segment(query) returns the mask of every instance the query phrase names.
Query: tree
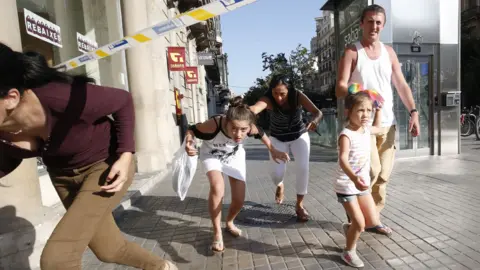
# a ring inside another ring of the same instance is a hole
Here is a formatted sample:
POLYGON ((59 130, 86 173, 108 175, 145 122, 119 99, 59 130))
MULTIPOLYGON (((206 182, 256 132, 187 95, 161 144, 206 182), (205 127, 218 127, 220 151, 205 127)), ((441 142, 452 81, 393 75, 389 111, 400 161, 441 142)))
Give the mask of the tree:
POLYGON ((252 105, 268 90, 268 84, 273 75, 279 74, 283 74, 289 77, 292 81, 296 89, 300 91, 307 91, 306 87, 316 71, 314 68, 315 60, 312 54, 304 47, 298 45, 296 49, 291 52, 289 58, 283 53, 279 53, 275 55, 272 54, 262 53, 263 71, 269 71, 269 74, 263 78, 257 78, 254 84, 244 96, 246 103, 252 105))
POLYGON ((283 74, 288 76, 292 81, 296 89, 300 91, 307 91, 311 89, 306 89, 310 82, 316 72, 315 67, 315 60, 314 55, 309 52, 308 49, 299 44, 296 49, 291 51, 290 55, 287 60, 285 53, 279 53, 276 55, 264 53, 262 54, 263 64, 263 71, 270 70, 270 76, 277 74, 283 74))
MULTIPOLYGON (((315 63, 315 59, 311 53, 305 48, 300 43, 294 51, 293 49, 288 57, 283 53, 272 54, 262 53, 263 71, 269 71, 268 75, 261 78, 257 78, 252 87, 244 95, 244 102, 249 105, 255 104, 265 93, 268 89, 269 81, 274 75, 281 74, 288 76, 297 90, 305 91, 308 96, 308 86, 311 79, 316 71, 314 68, 315 63)), ((267 130, 269 121, 269 115, 264 111, 258 116, 258 125, 267 130)))

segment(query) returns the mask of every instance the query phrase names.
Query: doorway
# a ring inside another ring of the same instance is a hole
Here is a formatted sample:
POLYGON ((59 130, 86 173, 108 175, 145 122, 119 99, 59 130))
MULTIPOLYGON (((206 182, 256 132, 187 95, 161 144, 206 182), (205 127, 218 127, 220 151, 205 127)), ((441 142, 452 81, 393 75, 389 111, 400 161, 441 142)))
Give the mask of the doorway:
POLYGON ((433 87, 432 56, 410 56, 399 56, 402 72, 406 80, 412 91, 413 96, 419 116, 420 134, 418 137, 413 137, 409 131, 409 112, 403 104, 396 90, 394 92, 394 111, 397 123, 397 157, 413 157, 434 155, 433 101, 433 87))

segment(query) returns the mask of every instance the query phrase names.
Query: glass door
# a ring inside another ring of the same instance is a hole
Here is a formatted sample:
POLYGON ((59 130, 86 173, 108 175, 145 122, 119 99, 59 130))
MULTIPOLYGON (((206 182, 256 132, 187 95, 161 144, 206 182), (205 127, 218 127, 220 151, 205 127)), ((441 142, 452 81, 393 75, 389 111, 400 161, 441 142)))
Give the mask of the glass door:
POLYGON ((406 80, 412 91, 412 93, 419 115, 420 135, 414 138, 408 130, 409 126, 409 112, 403 104, 396 90, 394 92, 394 110, 397 122, 397 141, 398 157, 433 155, 433 132, 432 123, 433 117, 431 117, 433 111, 431 107, 433 97, 432 92, 432 86, 431 57, 427 56, 400 56, 399 59, 401 66, 402 72, 406 80))

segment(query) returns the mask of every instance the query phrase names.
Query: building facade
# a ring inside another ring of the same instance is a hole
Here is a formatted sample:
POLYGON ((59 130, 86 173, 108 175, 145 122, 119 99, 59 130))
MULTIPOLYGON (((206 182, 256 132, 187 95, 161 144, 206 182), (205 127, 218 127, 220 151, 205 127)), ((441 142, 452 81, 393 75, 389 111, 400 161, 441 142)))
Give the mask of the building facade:
POLYGON ((320 92, 325 94, 333 89, 335 84, 336 75, 336 71, 334 30, 333 13, 329 11, 324 11, 321 17, 316 18, 317 49, 318 65, 319 70, 319 74, 320 92))
MULTIPOLYGON (((86 74, 94 78, 99 85, 119 88, 131 92, 134 100, 136 115, 135 135, 136 139, 136 170, 140 173, 167 172, 175 151, 180 147, 186 125, 206 120, 208 115, 216 114, 225 98, 221 90, 228 89, 227 72, 227 57, 223 52, 219 17, 215 17, 201 23, 169 32, 162 37, 71 70, 72 74, 86 74), (167 52, 169 47, 185 47, 185 65, 198 67, 198 83, 188 84, 185 72, 169 71, 167 63, 167 52), (183 97, 180 101, 182 113, 182 121, 178 122, 177 113, 177 96, 175 90, 183 97), (199 54, 209 56, 212 61, 201 62, 199 54)), ((209 3, 210 0, 189 1, 167 0, 123 0, 4 0, 0 12, 0 41, 19 51, 34 50, 43 54, 53 67, 83 53, 135 33, 163 21, 174 18, 181 13, 209 3), (55 39, 32 35, 32 29, 40 30, 39 26, 45 28, 55 39)), ((59 203, 59 199, 43 166, 33 159, 26 160, 11 174, 0 180, 0 188, 6 189, 0 198, 0 238, 2 243, 0 247, 0 266, 2 261, 12 261, 18 254, 14 252, 2 252, 6 250, 22 250, 28 246, 5 246, 12 242, 3 241, 6 236, 15 238, 13 225, 15 220, 23 221, 35 226, 43 222, 44 207, 49 207, 59 203), (11 215, 2 214, 2 210, 15 214, 11 215)), ((35 256, 30 266, 35 269, 35 256)))

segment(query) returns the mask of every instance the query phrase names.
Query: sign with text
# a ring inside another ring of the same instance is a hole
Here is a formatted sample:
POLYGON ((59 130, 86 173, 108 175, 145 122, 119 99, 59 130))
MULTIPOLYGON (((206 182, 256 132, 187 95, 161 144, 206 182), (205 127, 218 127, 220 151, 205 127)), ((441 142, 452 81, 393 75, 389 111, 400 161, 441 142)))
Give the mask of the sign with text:
POLYGON ((185 66, 185 48, 183 47, 168 47, 167 50, 168 50, 167 55, 168 55, 167 59, 168 63, 168 67, 169 71, 184 71, 186 67, 185 66))
POLYGON ((98 47, 98 43, 81 34, 77 32, 77 46, 79 51, 85 53, 96 50, 98 47))
POLYGON ((199 52, 197 53, 198 63, 200 65, 214 65, 214 54, 211 52, 199 52))
POLYGON ((24 8, 24 16, 26 31, 28 34, 44 41, 52 44, 58 47, 62 47, 61 28, 58 26, 32 12, 24 8))
POLYGON ((357 20, 353 22, 347 27, 340 32, 340 46, 338 47, 340 50, 340 55, 342 55, 345 48, 351 44, 352 44, 360 40, 362 36, 362 31, 360 27, 360 19, 357 20))
POLYGON ((196 67, 185 67, 185 72, 186 84, 198 84, 198 68, 196 67))

